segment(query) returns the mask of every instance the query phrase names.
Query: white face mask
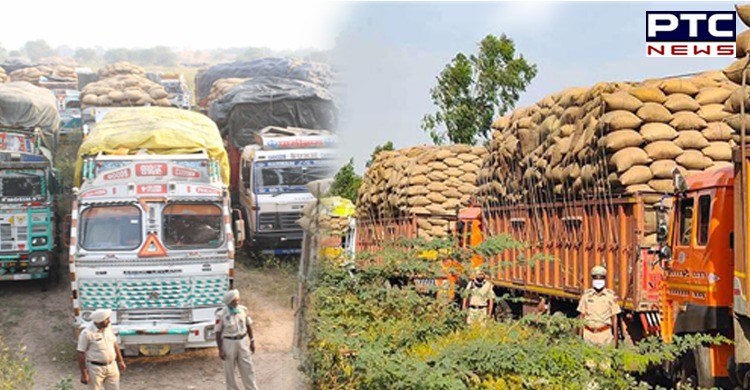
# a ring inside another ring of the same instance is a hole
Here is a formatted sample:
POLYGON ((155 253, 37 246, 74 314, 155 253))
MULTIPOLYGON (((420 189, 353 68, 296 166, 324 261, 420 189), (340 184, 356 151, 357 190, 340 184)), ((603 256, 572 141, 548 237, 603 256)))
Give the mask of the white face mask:
POLYGON ((601 279, 596 279, 592 281, 592 285, 595 289, 600 290, 604 288, 606 283, 606 281, 601 279))

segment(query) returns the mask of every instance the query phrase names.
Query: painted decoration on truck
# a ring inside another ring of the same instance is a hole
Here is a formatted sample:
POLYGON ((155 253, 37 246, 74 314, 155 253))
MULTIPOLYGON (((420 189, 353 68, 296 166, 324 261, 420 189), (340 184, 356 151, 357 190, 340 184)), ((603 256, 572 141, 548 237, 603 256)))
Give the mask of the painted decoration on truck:
POLYGON ((137 194, 166 194, 167 190, 167 184, 147 184, 145 185, 138 185, 136 191, 137 194))
POLYGON ((21 152, 33 152, 33 146, 31 140, 31 138, 24 135, 10 133, 0 132, 0 149, 4 151, 21 152))
POLYGON ((174 177, 187 178, 199 178, 201 175, 201 173, 195 170, 182 167, 178 166, 173 166, 172 169, 172 174, 174 177))
POLYGON ((111 172, 107 173, 103 176, 103 180, 116 180, 127 179, 131 177, 131 172, 129 168, 123 168, 125 169, 121 169, 111 172))
POLYGON ((137 163, 136 166, 136 176, 165 176, 167 173, 167 163, 137 163))

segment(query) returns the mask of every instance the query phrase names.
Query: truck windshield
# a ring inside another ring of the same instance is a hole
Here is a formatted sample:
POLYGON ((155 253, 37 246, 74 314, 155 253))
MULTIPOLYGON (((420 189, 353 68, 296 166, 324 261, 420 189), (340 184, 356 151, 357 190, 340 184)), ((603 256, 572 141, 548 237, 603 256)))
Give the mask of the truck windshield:
POLYGON ((279 161, 257 162, 255 166, 255 187, 258 193, 301 192, 308 192, 306 185, 312 181, 333 177, 335 170, 334 165, 330 162, 326 161, 324 162, 312 160, 297 160, 295 161, 279 161))
POLYGON ((132 205, 124 205, 122 206, 95 206, 87 208, 81 213, 80 222, 80 246, 88 250, 133 250, 139 247, 142 241, 141 216, 140 209, 132 205))
POLYGON ((164 242, 168 249, 215 248, 223 243, 224 232, 222 228, 223 220, 221 208, 215 205, 205 204, 170 204, 163 210, 163 232, 164 242))
POLYGON ((44 172, 41 170, 8 170, 0 170, 0 201, 5 202, 16 202, 43 201, 46 197, 43 188, 43 182, 44 172))

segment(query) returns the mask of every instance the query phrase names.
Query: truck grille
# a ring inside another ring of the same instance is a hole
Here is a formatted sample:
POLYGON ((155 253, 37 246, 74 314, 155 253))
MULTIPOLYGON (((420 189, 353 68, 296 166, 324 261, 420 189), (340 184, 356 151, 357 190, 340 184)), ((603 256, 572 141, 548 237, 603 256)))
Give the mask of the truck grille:
POLYGON ((12 226, 9 224, 0 224, 0 250, 13 250, 12 231, 12 226))
POLYGON ((264 213, 259 215, 259 224, 262 225, 272 224, 278 228, 273 230, 298 230, 302 228, 295 222, 302 217, 302 212, 284 212, 282 213, 264 213))
POLYGON ((183 322, 187 322, 191 321, 190 309, 167 309, 165 310, 127 310, 118 316, 118 321, 162 321, 183 322))
MULTIPOLYGON (((222 296, 228 290, 228 276, 216 276, 214 277, 193 277, 178 279, 174 278, 156 279, 138 279, 83 281, 80 288, 81 306, 87 309, 106 308, 119 310, 124 309, 147 309, 151 308, 168 309, 180 309, 212 305, 220 305, 222 296)), ((134 317, 150 319, 153 312, 141 310, 132 312, 134 317)), ((184 316, 176 311, 167 311, 168 315, 184 316)))

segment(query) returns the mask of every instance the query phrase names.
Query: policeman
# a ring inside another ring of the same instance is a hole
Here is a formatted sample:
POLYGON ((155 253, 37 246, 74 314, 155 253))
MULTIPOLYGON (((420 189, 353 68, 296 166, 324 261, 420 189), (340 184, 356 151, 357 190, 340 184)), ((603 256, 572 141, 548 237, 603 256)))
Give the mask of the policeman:
POLYGON ((238 390, 235 378, 235 366, 239 366, 240 376, 246 390, 257 390, 251 353, 256 353, 252 328, 252 320, 247 314, 247 308, 239 303, 239 290, 233 289, 224 294, 223 301, 227 305, 217 312, 217 319, 215 328, 216 338, 220 358, 224 361, 227 390, 238 390))
POLYGON ((583 339, 594 344, 605 346, 617 345, 618 324, 617 316, 621 311, 615 294, 612 290, 605 288, 606 282, 606 269, 601 266, 594 266, 591 270, 592 284, 593 288, 585 290, 581 298, 577 310, 580 314, 580 318, 584 320, 584 326, 582 330, 583 339))
POLYGON ((96 389, 115 390, 119 390, 120 371, 125 371, 126 367, 116 338, 110 325, 111 310, 99 309, 91 314, 92 323, 80 332, 77 348, 77 356, 79 367, 81 371, 81 383, 90 385, 90 389, 96 389))
POLYGON ((496 296, 494 292, 492 282, 485 282, 485 273, 483 268, 480 267, 476 269, 474 279, 466 286, 466 294, 462 306, 464 310, 468 309, 467 324, 480 323, 484 324, 488 318, 490 318, 493 311, 494 300, 496 296))

